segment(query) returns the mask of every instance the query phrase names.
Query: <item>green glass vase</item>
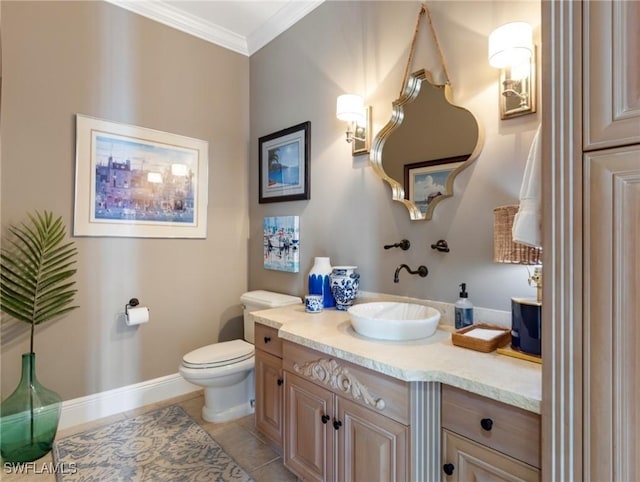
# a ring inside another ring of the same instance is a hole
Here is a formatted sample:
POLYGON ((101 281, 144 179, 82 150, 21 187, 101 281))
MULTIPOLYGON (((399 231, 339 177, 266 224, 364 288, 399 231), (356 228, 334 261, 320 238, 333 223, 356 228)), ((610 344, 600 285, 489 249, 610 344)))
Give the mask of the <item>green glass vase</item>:
POLYGON ((35 360, 35 353, 24 353, 22 357, 22 373, 20 382, 14 392, 0 404, 0 451, 4 462, 12 463, 29 462, 39 459, 50 451, 56 434, 61 410, 61 397, 56 393, 46 388, 40 384, 36 377, 35 360))

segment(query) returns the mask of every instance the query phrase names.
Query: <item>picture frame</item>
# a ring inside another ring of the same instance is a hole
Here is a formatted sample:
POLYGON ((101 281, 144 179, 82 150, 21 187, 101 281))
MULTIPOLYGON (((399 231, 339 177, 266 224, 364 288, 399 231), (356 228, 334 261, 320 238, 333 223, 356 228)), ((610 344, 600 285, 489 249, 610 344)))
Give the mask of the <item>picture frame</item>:
POLYGON ((267 203, 310 199, 310 134, 311 122, 308 121, 259 138, 259 203, 267 203))
POLYGON ((299 216, 276 216, 274 217, 264 217, 263 222, 264 269, 298 273, 300 268, 300 243, 299 216))
POLYGON ((408 164, 404 164, 404 176, 405 198, 415 204, 426 219, 429 219, 436 203, 453 194, 453 182, 458 170, 468 159, 469 155, 451 157, 408 164))
POLYGON ((142 127, 113 122, 76 113, 76 160, 74 218, 74 236, 134 237, 151 238, 207 238, 208 175, 208 141, 201 140, 142 127))

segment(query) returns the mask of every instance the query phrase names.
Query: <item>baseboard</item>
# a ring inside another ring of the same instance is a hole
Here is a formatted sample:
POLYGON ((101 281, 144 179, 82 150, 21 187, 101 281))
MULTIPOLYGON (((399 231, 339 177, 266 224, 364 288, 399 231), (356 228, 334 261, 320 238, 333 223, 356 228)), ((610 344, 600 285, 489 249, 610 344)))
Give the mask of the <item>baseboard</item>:
POLYGON ((150 404, 201 390, 201 388, 186 381, 180 374, 176 373, 162 377, 70 400, 63 402, 59 430, 95 420, 150 404))

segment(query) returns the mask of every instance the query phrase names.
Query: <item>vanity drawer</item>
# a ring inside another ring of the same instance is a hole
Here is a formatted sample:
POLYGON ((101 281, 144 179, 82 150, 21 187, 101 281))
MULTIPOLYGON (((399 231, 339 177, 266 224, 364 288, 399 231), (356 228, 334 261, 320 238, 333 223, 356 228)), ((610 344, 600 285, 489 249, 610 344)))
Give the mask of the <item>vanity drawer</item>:
POLYGON ((282 341, 278 336, 278 329, 264 325, 259 323, 255 323, 254 330, 254 340, 255 348, 259 349, 278 357, 282 359, 282 341))
POLYGON ((386 416, 405 425, 410 425, 409 408, 410 392, 408 383, 348 362, 332 356, 285 340, 283 344, 283 368, 288 371, 325 388, 338 395, 386 416))
POLYGON ((541 425, 540 415, 446 385, 442 385, 442 428, 447 429, 492 448, 535 467, 540 468, 540 447, 541 425))

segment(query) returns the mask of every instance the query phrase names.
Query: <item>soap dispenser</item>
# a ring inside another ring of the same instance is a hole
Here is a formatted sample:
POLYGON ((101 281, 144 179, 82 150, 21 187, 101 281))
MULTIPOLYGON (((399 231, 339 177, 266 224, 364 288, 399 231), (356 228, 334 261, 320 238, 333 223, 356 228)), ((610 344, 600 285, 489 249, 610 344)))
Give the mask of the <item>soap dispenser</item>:
POLYGON ((461 292, 459 294, 459 298, 455 304, 455 328, 460 329, 469 326, 473 324, 473 306, 468 298, 468 294, 466 290, 466 283, 460 283, 461 292))

